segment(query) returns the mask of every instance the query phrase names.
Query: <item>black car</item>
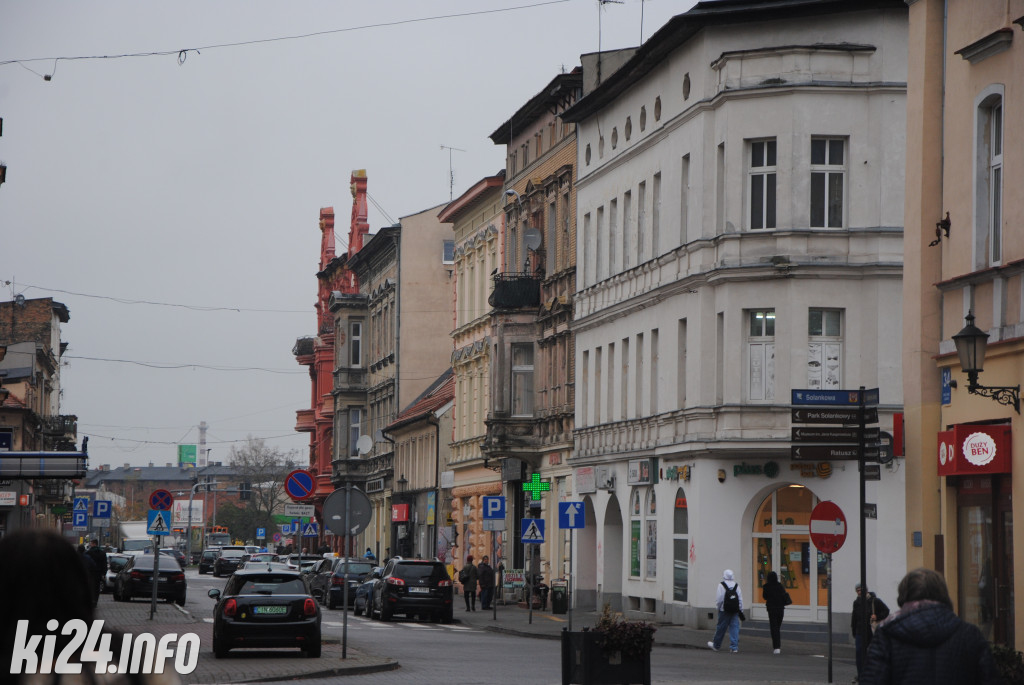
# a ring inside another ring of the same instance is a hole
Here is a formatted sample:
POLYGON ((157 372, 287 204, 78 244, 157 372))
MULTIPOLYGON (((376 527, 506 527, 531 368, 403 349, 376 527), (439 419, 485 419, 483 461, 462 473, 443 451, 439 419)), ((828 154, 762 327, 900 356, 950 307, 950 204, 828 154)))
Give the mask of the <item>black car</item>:
POLYGON ((225 575, 229 575, 235 572, 242 561, 248 556, 244 550, 236 549, 224 549, 220 554, 215 561, 213 565, 213 576, 218 577, 225 575))
POLYGON ((393 557, 385 567, 380 579, 375 582, 369 615, 375 613, 383 621, 388 621, 396 614, 403 614, 409 617, 418 616, 448 623, 453 620, 453 584, 444 564, 439 561, 393 557))
POLYGON ((281 647, 297 647, 313 658, 321 656, 321 615, 318 603, 310 594, 308 584, 300 572, 284 569, 268 571, 254 568, 237 570, 226 583, 223 593, 217 589, 208 590, 209 596, 218 601, 214 611, 213 638, 213 651, 217 658, 225 657, 230 649, 244 647, 268 648, 281 647))
POLYGON ((219 549, 207 549, 203 551, 198 564, 198 573, 203 574, 212 572, 214 563, 221 553, 219 549))
POLYGON ((184 568, 188 565, 187 563, 185 554, 180 549, 174 548, 161 548, 159 553, 173 556, 179 565, 184 568))
MULTIPOLYGON (((154 559, 153 555, 138 555, 131 558, 118 573, 114 581, 113 596, 116 601, 129 601, 135 597, 142 597, 148 599, 152 597, 152 588, 154 559)), ((173 601, 182 606, 185 604, 187 586, 184 572, 173 557, 161 554, 159 560, 157 588, 157 598, 173 601)))
POLYGON ((366 575, 372 571, 373 564, 365 559, 350 559, 348 561, 348 571, 346 575, 345 560, 339 559, 332 572, 328 573, 325 581, 322 576, 318 577, 318 581, 322 582, 326 592, 321 598, 329 609, 344 606, 345 602, 343 591, 347 586, 348 594, 347 604, 350 608, 354 606, 357 589, 366 575))
POLYGON ((354 598, 352 602, 353 610, 354 614, 358 616, 363 614, 364 610, 369 615, 372 601, 374 587, 376 583, 380 578, 383 571, 383 567, 374 567, 371 571, 362 578, 357 586, 354 598))

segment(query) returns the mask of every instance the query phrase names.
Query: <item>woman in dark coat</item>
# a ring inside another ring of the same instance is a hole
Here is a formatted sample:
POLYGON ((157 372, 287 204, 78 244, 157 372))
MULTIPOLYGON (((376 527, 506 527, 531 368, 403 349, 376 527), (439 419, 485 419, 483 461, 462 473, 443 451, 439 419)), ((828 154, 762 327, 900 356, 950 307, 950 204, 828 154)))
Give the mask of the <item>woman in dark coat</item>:
POLYGON ((897 602, 900 609, 879 625, 871 642, 860 684, 925 683, 936 685, 961 683, 988 684, 996 682, 994 662, 988 642, 977 627, 961 620, 954 614, 945 581, 935 570, 921 568, 910 572, 899 582, 897 602))
POLYGON ((781 653, 781 628, 786 604, 787 592, 780 582, 776 573, 772 571, 767 574, 762 590, 762 596, 765 601, 769 618, 769 622, 774 653, 777 655, 781 653))

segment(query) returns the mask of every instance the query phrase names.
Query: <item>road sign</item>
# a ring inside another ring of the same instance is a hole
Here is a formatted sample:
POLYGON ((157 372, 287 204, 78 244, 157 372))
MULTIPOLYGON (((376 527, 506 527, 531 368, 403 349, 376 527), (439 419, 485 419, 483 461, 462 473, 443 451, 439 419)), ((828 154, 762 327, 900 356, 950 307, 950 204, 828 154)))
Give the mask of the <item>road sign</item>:
POLYGON ((521 522, 521 539, 523 543, 539 544, 545 542, 545 519, 538 519, 524 518, 521 522))
MULTIPOLYGON (((858 443, 860 439, 860 428, 848 427, 818 427, 792 426, 791 431, 791 442, 816 443, 858 443)), ((881 430, 877 427, 866 427, 863 432, 865 442, 873 442, 879 440, 881 430)))
POLYGON ((302 537, 318 537, 319 533, 318 524, 315 522, 311 522, 306 524, 302 531, 302 537))
POLYGON ((877 519, 877 504, 871 503, 864 503, 864 514, 865 518, 877 519))
POLYGON ((256 530, 256 539, 266 539, 266 528, 262 527, 258 527, 256 530))
POLYGON ((85 497, 75 497, 74 502, 73 511, 77 512, 79 511, 87 513, 88 511, 88 506, 89 498, 85 497))
POLYGON ((819 461, 842 460, 858 460, 860 452, 859 447, 855 445, 792 445, 790 449, 792 461, 819 461))
POLYGON ((842 511, 833 501, 821 501, 812 509, 809 525, 809 529, 811 541, 820 552, 831 554, 839 550, 843 545, 846 539, 847 531, 846 519, 842 511))
POLYGON ((880 473, 880 464, 864 464, 864 477, 865 481, 880 481, 881 478, 880 473))
POLYGON ((172 509, 173 503, 173 497, 169 491, 165 489, 157 489, 152 492, 149 499, 150 508, 154 510, 163 511, 168 511, 172 509))
POLYGON ((865 406, 876 406, 879 402, 879 388, 863 390, 832 390, 810 389, 791 389, 791 404, 798 405, 858 406, 863 395, 865 406))
POLYGON ((309 471, 298 469, 289 473, 285 480, 285 488, 288 495, 296 500, 301 500, 309 498, 313 494, 315 481, 313 476, 309 471))
POLYGON ((110 500, 95 500, 93 504, 93 515, 94 519, 110 519, 112 510, 110 500))
POLYGON ((279 532, 275 532, 272 536, 272 540, 276 543, 280 542, 282 538, 282 534, 279 532))
MULTIPOLYGON (((791 422, 796 423, 827 424, 858 424, 861 419, 860 410, 856 408, 791 408, 791 422)), ((864 410, 864 422, 869 424, 878 422, 877 407, 869 407, 864 410)))
POLYGON ((284 515, 291 517, 311 517, 315 515, 315 505, 285 504, 284 509, 284 515))
POLYGON ((559 529, 573 529, 585 527, 584 521, 585 503, 580 501, 572 501, 568 502, 558 502, 559 512, 559 529))
MULTIPOLYGON (((347 488, 339 488, 330 494, 324 502, 322 509, 323 520, 326 530, 336 535, 345 535, 345 517, 346 495, 347 488)), ((372 509, 370 501, 366 494, 356 487, 352 487, 349 492, 349 512, 348 523, 350 528, 349 535, 356 535, 363 531, 369 524, 372 514, 372 509)))
POLYGON ((161 536, 165 536, 170 534, 171 526, 171 516, 169 510, 150 510, 147 515, 147 534, 161 536))
POLYGON ((505 519, 485 519, 481 522, 483 523, 483 530, 489 532, 498 532, 506 530, 506 523, 505 519))
POLYGON ((284 524, 282 525, 281 526, 281 530, 284 535, 289 535, 293 533, 291 524, 284 524))
POLYGON ((86 511, 80 511, 76 510, 72 512, 72 521, 73 529, 77 531, 83 531, 87 530, 88 524, 88 515, 86 511))
POLYGON ((107 528, 111 527, 111 520, 108 516, 108 518, 93 518, 92 523, 94 527, 101 528, 107 528))
POLYGON ((482 498, 483 510, 483 520, 504 519, 506 514, 506 501, 504 496, 485 496, 482 498))

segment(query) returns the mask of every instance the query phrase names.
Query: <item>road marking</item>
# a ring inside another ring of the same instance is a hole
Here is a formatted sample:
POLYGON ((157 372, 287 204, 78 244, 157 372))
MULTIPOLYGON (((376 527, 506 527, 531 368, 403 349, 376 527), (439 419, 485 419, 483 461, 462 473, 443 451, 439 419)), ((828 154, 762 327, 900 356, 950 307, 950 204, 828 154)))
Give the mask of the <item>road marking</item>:
POLYGON ((203 618, 203 621, 209 623, 214 623, 214 619, 212 618, 203 618))

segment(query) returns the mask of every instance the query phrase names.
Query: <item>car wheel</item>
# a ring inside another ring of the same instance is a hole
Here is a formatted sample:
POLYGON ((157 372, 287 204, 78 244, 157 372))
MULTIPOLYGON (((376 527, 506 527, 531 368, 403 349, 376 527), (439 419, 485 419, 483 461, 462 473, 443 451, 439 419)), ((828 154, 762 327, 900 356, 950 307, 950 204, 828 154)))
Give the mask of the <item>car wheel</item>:
POLYGON ((380 621, 387 622, 391 620, 393 616, 393 612, 391 608, 386 606, 382 606, 380 612, 380 621))
POLYGON ((363 612, 363 610, 360 606, 357 600, 353 605, 353 612, 355 616, 361 616, 363 612))
POLYGON ((312 658, 320 658, 322 649, 321 643, 318 637, 315 643, 310 646, 309 648, 304 650, 307 657, 312 658))
POLYGON ((451 624, 453 620, 453 609, 449 609, 447 612, 442 614, 441 619, 442 624, 451 624))
POLYGON ((333 593, 327 592, 326 595, 326 602, 327 608, 332 610, 336 608, 336 603, 334 600, 333 593))
POLYGON ((186 597, 187 596, 183 595, 182 596, 176 599, 175 602, 180 606, 184 607, 184 606, 186 602, 186 597))
POLYGON ((229 650, 227 646, 221 640, 214 636, 213 643, 213 650, 215 657, 219 659, 227 657, 229 650))

